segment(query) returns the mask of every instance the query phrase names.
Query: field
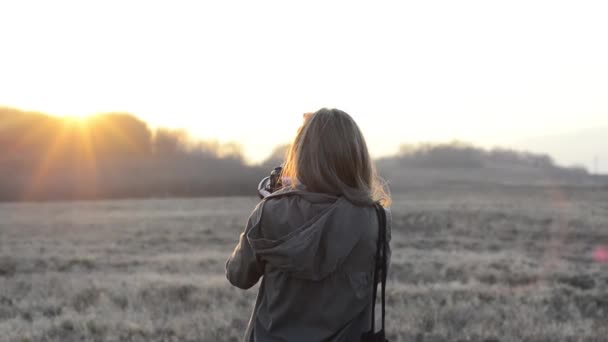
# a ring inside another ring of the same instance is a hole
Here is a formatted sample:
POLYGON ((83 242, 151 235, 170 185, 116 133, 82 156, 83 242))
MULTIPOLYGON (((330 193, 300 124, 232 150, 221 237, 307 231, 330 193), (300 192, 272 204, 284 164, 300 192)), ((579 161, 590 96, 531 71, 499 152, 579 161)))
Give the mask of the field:
MULTIPOLYGON (((0 204, 0 341, 239 341, 253 306, 256 288, 246 291, 232 288, 224 278, 224 264, 244 226, 247 216, 257 202, 256 198, 233 197, 229 198, 135 200, 0 204)), ((389 275, 387 328, 392 341, 608 341, 608 263, 595 259, 603 247, 608 247, 608 193, 588 190, 513 187, 480 189, 420 189, 393 196, 393 257, 389 275)))

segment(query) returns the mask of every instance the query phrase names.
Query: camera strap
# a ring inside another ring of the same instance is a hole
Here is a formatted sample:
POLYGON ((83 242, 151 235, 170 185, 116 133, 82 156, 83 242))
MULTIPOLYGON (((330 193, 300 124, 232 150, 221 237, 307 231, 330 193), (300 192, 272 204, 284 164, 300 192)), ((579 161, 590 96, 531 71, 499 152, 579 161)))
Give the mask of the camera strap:
POLYGON ((371 321, 371 330, 368 332, 362 335, 362 341, 378 341, 385 342, 385 297, 387 273, 386 233, 386 213, 384 209, 380 204, 376 203, 375 207, 378 220, 379 229, 377 243, 373 281, 372 310, 371 321), (375 332, 375 313, 377 294, 378 277, 381 277, 381 329, 377 332, 375 332))

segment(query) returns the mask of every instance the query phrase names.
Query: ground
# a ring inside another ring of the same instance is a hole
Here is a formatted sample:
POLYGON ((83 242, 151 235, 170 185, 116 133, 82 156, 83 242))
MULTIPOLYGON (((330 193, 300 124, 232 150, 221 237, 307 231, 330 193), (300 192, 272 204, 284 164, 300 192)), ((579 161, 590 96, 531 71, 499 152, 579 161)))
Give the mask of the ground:
MULTIPOLYGON (((239 341, 253 307, 256 288, 244 291, 231 287, 224 277, 224 264, 257 201, 255 197, 168 199, 0 204, 0 341, 239 341)), ((515 187, 509 188, 414 189, 393 196, 393 255, 389 274, 387 329, 390 341, 608 341, 608 264, 598 257, 608 245, 608 192, 589 190, 515 187)))

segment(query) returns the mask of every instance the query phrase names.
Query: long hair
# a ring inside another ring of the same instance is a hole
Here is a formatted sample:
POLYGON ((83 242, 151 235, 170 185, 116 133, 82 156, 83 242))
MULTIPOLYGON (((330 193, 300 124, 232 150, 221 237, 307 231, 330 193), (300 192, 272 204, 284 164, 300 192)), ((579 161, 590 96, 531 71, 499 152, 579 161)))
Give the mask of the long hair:
POLYGON ((290 179, 292 188, 301 183, 310 191, 344 196, 351 202, 357 205, 369 205, 378 200, 385 207, 390 206, 390 198, 388 190, 378 176, 369 154, 366 142, 358 126, 350 115, 341 110, 322 108, 316 112, 305 115, 305 119, 286 155, 286 162, 283 169, 283 176, 290 179))

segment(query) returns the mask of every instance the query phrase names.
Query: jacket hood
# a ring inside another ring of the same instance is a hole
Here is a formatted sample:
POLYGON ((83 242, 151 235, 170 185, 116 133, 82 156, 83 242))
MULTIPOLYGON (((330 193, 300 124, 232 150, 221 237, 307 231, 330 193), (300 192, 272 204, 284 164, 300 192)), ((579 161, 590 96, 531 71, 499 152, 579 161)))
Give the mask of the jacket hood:
POLYGON ((281 271, 289 273, 295 277, 312 280, 320 280, 330 275, 342 264, 376 219, 375 210, 363 210, 342 197, 296 190, 291 190, 275 193, 264 200, 254 224, 248 233, 247 238, 257 257, 281 271))

